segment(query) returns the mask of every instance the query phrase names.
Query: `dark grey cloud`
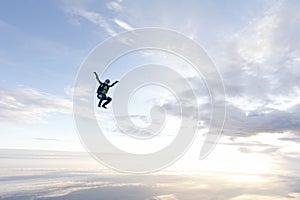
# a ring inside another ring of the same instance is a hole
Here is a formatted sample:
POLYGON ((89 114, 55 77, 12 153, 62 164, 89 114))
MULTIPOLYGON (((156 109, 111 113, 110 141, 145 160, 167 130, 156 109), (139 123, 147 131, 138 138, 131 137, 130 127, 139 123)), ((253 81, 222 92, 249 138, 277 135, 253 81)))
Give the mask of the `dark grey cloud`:
MULTIPOLYGON (((228 102, 226 106, 226 117, 223 134, 230 136, 239 137, 250 136, 258 133, 265 132, 273 133, 274 132, 282 132, 291 131, 297 133, 300 131, 300 103, 286 110, 280 110, 268 107, 267 103, 261 105, 251 111, 245 110, 232 104, 228 102)), ((192 120, 200 120, 202 123, 202 127, 206 127, 209 125, 211 117, 211 104, 206 103, 199 106, 200 113, 197 113, 192 120)), ((180 105, 176 104, 172 102, 165 102, 162 106, 166 111, 166 113, 180 117, 181 117, 180 110, 180 105)), ((197 104, 188 108, 192 111, 198 109, 197 104)))
MULTIPOLYGON (((281 148, 278 147, 274 147, 266 148, 262 150, 255 150, 252 148, 242 147, 241 146, 238 150, 243 153, 259 153, 268 154, 276 152, 281 148)), ((246 144, 245 146, 247 146, 246 144)))
POLYGON ((262 132, 279 132, 292 131, 296 133, 300 131, 300 113, 298 109, 294 109, 294 107, 285 111, 265 109, 261 109, 250 112, 248 114, 244 111, 236 107, 232 106, 227 106, 227 119, 224 128, 225 134, 232 135, 243 136, 247 136, 262 132))
POLYGON ((148 199, 155 195, 160 193, 157 192, 153 189, 152 188, 141 185, 142 186, 132 186, 129 184, 127 185, 114 187, 109 185, 105 187, 101 187, 93 189, 82 190, 74 192, 68 195, 59 197, 41 198, 37 198, 40 199, 47 199, 60 200, 67 199, 72 200, 79 199, 100 200, 115 200, 113 199, 135 200, 148 199))
POLYGON ((289 137, 284 137, 278 139, 284 141, 289 141, 297 143, 300 143, 300 136, 296 137, 291 137, 293 138, 289 137))

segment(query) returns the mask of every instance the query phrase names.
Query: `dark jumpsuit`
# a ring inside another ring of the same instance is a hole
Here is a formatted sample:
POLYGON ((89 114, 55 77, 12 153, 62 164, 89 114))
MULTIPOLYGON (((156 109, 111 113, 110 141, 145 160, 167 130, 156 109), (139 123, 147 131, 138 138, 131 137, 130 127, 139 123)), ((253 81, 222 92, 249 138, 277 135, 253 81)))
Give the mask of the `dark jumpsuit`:
POLYGON ((108 91, 110 86, 109 85, 105 83, 101 83, 97 90, 97 96, 100 100, 98 106, 98 107, 102 107, 101 106, 103 100, 107 100, 106 101, 102 106, 103 107, 104 107, 109 103, 111 102, 112 98, 106 95, 108 91))

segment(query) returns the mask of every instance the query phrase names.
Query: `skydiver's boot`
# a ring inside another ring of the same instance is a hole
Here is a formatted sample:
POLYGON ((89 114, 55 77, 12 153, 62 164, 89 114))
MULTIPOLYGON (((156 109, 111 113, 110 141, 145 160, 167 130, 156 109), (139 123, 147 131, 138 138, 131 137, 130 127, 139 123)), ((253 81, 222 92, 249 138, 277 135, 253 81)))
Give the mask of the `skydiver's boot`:
POLYGON ((106 105, 110 103, 112 99, 111 97, 107 97, 106 102, 101 106, 106 109, 107 109, 106 105))

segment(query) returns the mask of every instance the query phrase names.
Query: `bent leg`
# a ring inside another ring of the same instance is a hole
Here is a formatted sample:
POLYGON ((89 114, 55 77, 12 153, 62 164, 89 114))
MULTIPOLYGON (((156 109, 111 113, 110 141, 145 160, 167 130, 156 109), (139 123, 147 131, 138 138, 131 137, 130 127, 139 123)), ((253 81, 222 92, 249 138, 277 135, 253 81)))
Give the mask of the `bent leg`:
POLYGON ((100 100, 98 106, 99 107, 101 107, 102 102, 105 98, 106 97, 102 94, 98 94, 97 96, 100 100))
POLYGON ((98 107, 101 107, 102 101, 102 99, 101 99, 98 104, 98 107))
POLYGON ((105 108, 106 108, 106 105, 110 103, 112 99, 111 97, 107 97, 106 100, 106 102, 101 106, 105 108))

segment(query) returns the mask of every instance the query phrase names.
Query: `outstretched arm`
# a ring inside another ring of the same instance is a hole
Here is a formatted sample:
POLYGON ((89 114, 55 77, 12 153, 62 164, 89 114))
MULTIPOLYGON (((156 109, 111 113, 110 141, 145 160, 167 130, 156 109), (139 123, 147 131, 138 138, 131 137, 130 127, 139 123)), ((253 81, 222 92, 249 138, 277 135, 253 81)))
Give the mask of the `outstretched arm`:
POLYGON ((93 73, 95 74, 97 81, 100 83, 98 84, 102 84, 102 83, 99 78, 98 74, 95 72, 93 73))
POLYGON ((111 87, 113 87, 115 84, 119 82, 120 81, 116 81, 112 84, 108 86, 111 87))

